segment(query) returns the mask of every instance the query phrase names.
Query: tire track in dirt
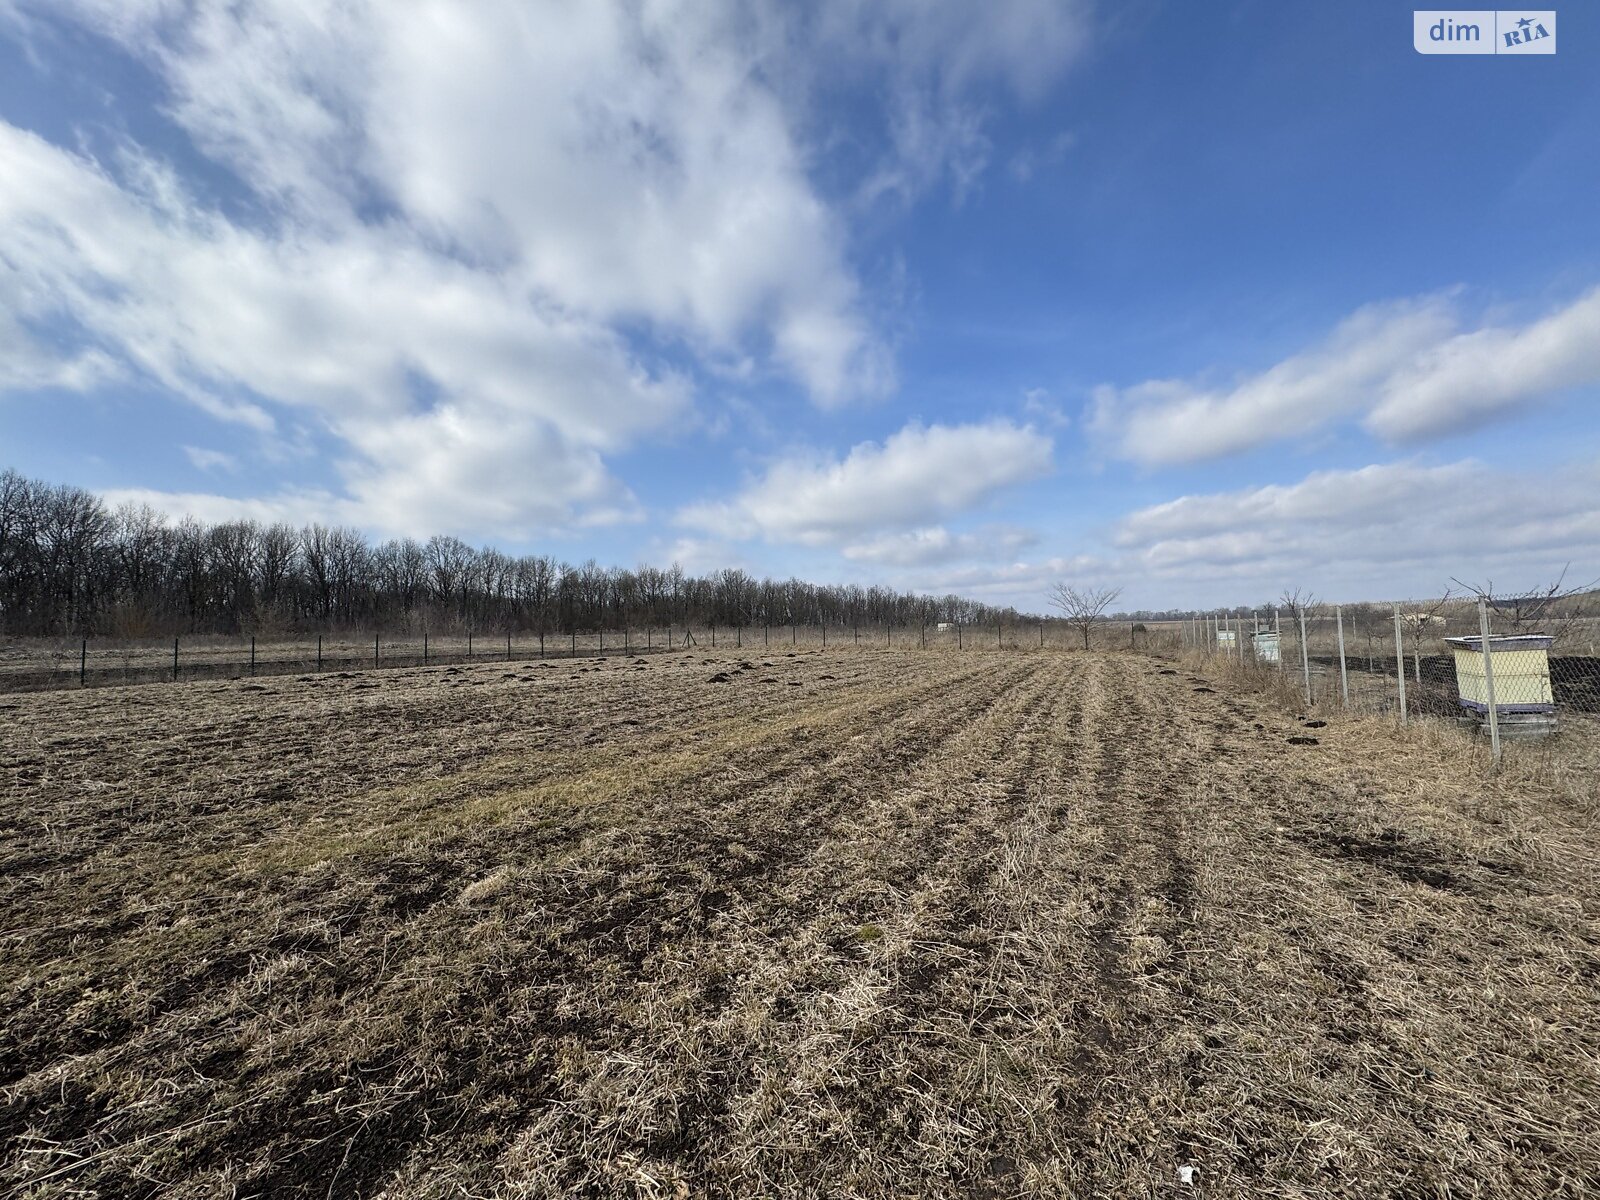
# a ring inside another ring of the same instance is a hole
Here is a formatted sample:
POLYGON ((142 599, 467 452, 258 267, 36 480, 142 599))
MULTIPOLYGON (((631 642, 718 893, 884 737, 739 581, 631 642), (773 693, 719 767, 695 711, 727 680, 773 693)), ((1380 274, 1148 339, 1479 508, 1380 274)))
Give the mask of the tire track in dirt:
MULTIPOLYGON (((775 1149, 797 1133, 791 1125, 801 1101, 785 1091, 769 1092, 776 1079, 804 1075, 809 1039, 827 1036, 841 1006, 857 1006, 862 1020, 870 1020, 877 1048, 908 1043, 905 1026, 923 1018, 941 966, 973 953, 974 913, 966 887, 982 876, 995 847, 987 826, 1004 824, 1014 814, 1010 804, 1032 755, 995 761, 994 749, 1014 743, 1015 727, 1041 725, 1051 681, 1036 672, 1020 690, 984 688, 982 716, 970 722, 954 722, 945 746, 901 784, 884 786, 873 813, 829 815, 832 832, 787 871, 792 883, 776 877, 768 882, 784 909, 774 916, 747 912, 709 941, 702 953, 711 961, 737 960, 741 975, 763 979, 762 997, 745 994, 769 1027, 761 1068, 750 1062, 740 1071, 719 1070, 710 1091, 697 1089, 696 1119, 670 1138, 634 1148, 649 1157, 649 1170, 688 1180, 695 1189, 712 1159, 728 1150, 730 1110, 777 1108, 745 1133, 752 1168, 769 1181, 793 1172, 823 1180, 849 1171, 814 1144, 795 1156, 775 1149), (919 931, 915 957, 881 952, 895 937, 875 924, 852 925, 870 916, 887 924, 904 903, 919 931), (966 793, 974 781, 999 800, 981 829, 951 819, 972 815, 966 793), (812 914, 797 924, 786 915, 797 910, 812 914), (898 837, 889 825, 897 819, 909 827, 898 837), (779 1065, 789 1055, 799 1055, 792 1071, 779 1065), (762 941, 748 945, 757 928, 762 941)), ((851 1082, 830 1087, 815 1099, 850 1120, 891 1120, 904 1102, 889 1083, 894 1064, 864 1046, 854 1057, 851 1082)), ((702 1030, 714 1037, 723 1015, 714 1009, 702 1030)), ((925 1161, 906 1165, 925 1174, 933 1168, 925 1161)))
POLYGON ((1182 1060, 1173 1050, 1189 1037, 1189 945, 1197 903, 1194 870, 1183 848, 1187 839, 1182 812, 1193 790, 1200 759, 1191 696, 1177 691, 1140 659, 1103 657, 1092 664, 1086 680, 1077 795, 1082 809, 1068 817, 1095 837, 1087 867, 1094 918, 1087 931, 1085 951, 1092 981, 1077 1019, 1078 1045, 1067 1074, 1089 1084, 1067 1100, 1063 1118, 1079 1151, 1065 1178, 1093 1194, 1121 1194, 1157 1186, 1192 1149, 1171 1126, 1182 1091, 1182 1060))

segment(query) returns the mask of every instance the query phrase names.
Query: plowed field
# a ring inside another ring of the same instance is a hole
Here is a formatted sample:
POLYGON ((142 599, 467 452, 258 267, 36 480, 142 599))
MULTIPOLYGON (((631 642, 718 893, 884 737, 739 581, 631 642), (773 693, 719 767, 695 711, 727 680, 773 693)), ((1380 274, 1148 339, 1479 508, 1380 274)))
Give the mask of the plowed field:
POLYGON ((1492 782, 1441 738, 1409 738, 1375 721, 1314 728, 1155 658, 1080 653, 773 652, 489 666, 135 687, 0 698, 0 1151, 0 1189, 28 1196, 779 1197, 1584 1197, 1600 1178, 1600 842, 1595 809, 1526 783, 1492 782))

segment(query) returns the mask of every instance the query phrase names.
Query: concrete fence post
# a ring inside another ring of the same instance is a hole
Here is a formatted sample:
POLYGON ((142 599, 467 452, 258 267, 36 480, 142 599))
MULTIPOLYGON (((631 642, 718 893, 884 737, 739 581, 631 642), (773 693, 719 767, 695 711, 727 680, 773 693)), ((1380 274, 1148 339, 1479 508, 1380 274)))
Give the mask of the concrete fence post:
POLYGON ((1299 613, 1301 652, 1304 684, 1307 709, 1311 708, 1313 704, 1312 688, 1309 670, 1309 656, 1308 652, 1306 616, 1303 606, 1299 613))
POLYGON ((1501 757, 1501 747, 1490 641, 1490 627, 1486 599, 1480 596, 1478 604, 1480 621, 1480 647, 1483 659, 1487 713, 1493 763, 1498 767, 1501 757))
POLYGON ((1350 702, 1347 671, 1344 633, 1342 621, 1342 607, 1336 606, 1337 635, 1340 671, 1342 702, 1344 708, 1348 710, 1350 702))
POLYGON ((1408 724, 1408 706, 1407 701, 1402 622, 1399 605, 1395 604, 1393 610, 1394 634, 1396 650, 1396 665, 1398 685, 1398 698, 1401 724, 1408 724))

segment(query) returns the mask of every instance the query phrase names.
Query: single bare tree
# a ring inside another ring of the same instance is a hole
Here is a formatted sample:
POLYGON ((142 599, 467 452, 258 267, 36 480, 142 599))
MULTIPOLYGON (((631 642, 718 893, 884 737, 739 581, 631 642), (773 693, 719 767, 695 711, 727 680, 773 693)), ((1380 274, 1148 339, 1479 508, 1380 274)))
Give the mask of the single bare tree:
POLYGON ((1051 605, 1061 610, 1069 627, 1080 630, 1085 650, 1089 649, 1091 630, 1110 606, 1120 597, 1121 588, 1077 588, 1065 582, 1058 582, 1050 587, 1048 594, 1051 605))

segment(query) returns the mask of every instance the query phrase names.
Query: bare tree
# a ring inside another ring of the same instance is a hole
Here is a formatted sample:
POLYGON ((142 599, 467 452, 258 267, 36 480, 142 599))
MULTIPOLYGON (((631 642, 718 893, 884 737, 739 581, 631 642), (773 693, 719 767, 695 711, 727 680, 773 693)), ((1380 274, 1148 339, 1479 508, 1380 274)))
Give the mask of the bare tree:
POLYGON ((1084 648, 1089 649, 1091 630, 1104 613, 1120 596, 1121 588, 1077 588, 1063 581, 1050 586, 1048 597, 1051 605, 1062 612, 1068 626, 1081 632, 1084 648))
POLYGON ((1570 564, 1549 585, 1541 585, 1519 594, 1497 593, 1491 580, 1479 587, 1453 578, 1454 583, 1470 594, 1485 601, 1502 621, 1509 620, 1512 633, 1538 632, 1550 634, 1558 642, 1593 609, 1600 580, 1573 586, 1565 583, 1570 564))

